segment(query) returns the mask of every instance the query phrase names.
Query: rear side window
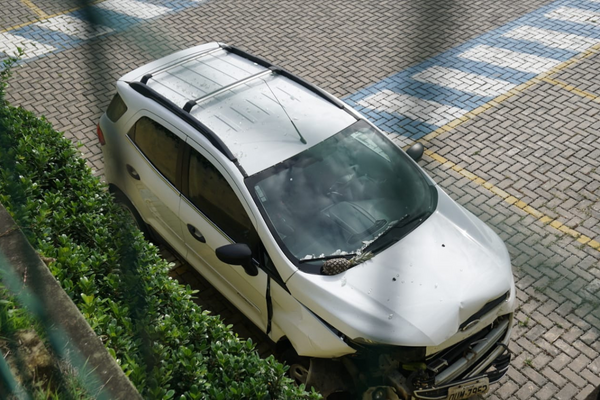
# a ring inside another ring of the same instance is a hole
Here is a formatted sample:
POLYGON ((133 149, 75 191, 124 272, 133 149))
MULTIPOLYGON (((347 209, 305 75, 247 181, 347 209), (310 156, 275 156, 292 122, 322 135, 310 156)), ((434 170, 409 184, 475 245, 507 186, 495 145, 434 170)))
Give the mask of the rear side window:
POLYGON ((177 166, 178 154, 183 144, 180 138, 158 123, 146 117, 143 117, 137 121, 128 134, 140 150, 161 174, 175 186, 177 179, 177 166))
POLYGON ((204 157, 192 149, 189 166, 189 200, 235 242, 248 244, 254 250, 259 242, 258 235, 255 230, 250 219, 237 196, 229 184, 217 169, 204 157))
POLYGON ((124 114, 127 110, 127 107, 125 103, 122 99, 118 92, 113 98, 107 109, 106 113, 109 119, 113 122, 117 122, 124 114))

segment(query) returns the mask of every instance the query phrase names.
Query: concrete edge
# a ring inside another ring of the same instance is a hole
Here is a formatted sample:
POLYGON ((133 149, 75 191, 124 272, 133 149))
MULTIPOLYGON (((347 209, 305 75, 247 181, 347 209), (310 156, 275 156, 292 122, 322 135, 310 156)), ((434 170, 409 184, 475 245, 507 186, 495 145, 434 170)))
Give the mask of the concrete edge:
MULTIPOLYGON (((56 280, 48 268, 28 241, 4 207, 0 203, 0 252, 12 267, 14 276, 19 277, 19 283, 36 296, 48 318, 52 323, 51 336, 58 339, 64 347, 62 352, 73 366, 82 365, 86 371, 79 371, 80 375, 85 374, 85 381, 96 381, 94 392, 89 394, 98 398, 133 400, 142 398, 136 389, 110 354, 84 318, 80 311, 56 280)), ((5 275, 3 279, 6 287, 11 287, 5 275)))

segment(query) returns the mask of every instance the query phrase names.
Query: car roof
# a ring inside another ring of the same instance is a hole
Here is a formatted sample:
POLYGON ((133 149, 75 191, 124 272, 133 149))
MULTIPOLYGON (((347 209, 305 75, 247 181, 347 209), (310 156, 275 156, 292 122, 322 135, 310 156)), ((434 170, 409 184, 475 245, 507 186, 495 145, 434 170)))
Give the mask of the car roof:
POLYGON ((177 107, 191 115, 218 137, 236 158, 246 174, 251 175, 292 157, 340 131, 356 121, 355 117, 344 109, 344 105, 330 95, 292 75, 242 51, 232 51, 230 47, 214 42, 175 53, 126 74, 120 79, 127 82, 140 82, 171 102, 177 107))

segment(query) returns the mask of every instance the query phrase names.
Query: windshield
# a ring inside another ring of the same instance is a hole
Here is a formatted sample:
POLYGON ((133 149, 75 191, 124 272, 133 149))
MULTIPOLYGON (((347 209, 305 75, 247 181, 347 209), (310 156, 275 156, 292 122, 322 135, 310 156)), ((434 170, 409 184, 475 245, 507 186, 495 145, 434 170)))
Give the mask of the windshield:
MULTIPOLYGON (((247 179, 247 185, 275 237, 288 257, 304 271, 318 273, 318 268, 328 256, 359 253, 375 239, 391 230, 408 232, 416 226, 414 217, 418 216, 421 222, 434 211, 437 201, 436 190, 423 174, 411 161, 408 156, 364 121, 359 121, 330 138, 295 156, 247 179)), ((395 234, 395 242, 404 235, 395 234)))

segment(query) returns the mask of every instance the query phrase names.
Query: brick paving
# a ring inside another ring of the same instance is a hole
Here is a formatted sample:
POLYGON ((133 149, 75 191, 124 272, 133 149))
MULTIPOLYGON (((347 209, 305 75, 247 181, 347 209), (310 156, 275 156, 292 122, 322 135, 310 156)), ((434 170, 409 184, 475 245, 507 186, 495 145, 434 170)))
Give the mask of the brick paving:
POLYGON ((486 104, 495 97, 507 93, 542 73, 548 74, 583 51, 600 43, 600 25, 590 21, 600 16, 600 4, 591 4, 586 0, 561 0, 549 4, 475 38, 388 77, 349 96, 346 100, 375 121, 381 129, 391 132, 397 132, 408 138, 418 139, 453 120, 457 119, 486 104))
MULTIPOLYGON (((514 94, 497 105, 471 116, 457 127, 426 142, 429 150, 468 172, 463 174, 427 155, 420 164, 456 200, 494 228, 505 241, 511 254, 520 303, 510 350, 515 354, 509 374, 485 397, 492 399, 585 399, 600 382, 600 251, 588 243, 600 242, 600 177, 597 169, 600 158, 600 54, 593 54, 514 94), (551 219, 591 239, 586 243, 544 222, 523 207, 508 202, 468 176, 470 172, 551 219)), ((16 70, 9 91, 9 101, 44 115, 70 138, 83 144, 81 150, 98 175, 102 174, 102 160, 93 128, 114 91, 114 81, 122 74, 157 57, 196 44, 214 40, 235 44, 281 65, 337 95, 348 98, 386 79, 478 38, 547 5, 549 1, 509 1, 490 4, 465 0, 443 3, 437 1, 325 2, 289 2, 234 0, 215 0, 134 25, 127 30, 92 39, 29 62, 16 70)), ((258 331, 191 268, 178 262, 172 275, 200 290, 199 301, 205 308, 223 316, 240 335, 258 342, 261 355, 270 354, 271 348, 258 331)), ((492 81, 473 76, 474 71, 463 71, 441 94, 470 89, 472 98, 492 98, 523 83, 513 77, 488 76, 492 81)), ((542 45, 545 58, 556 55, 561 62, 593 42, 568 51, 557 46, 575 46, 569 37, 559 36, 542 45)), ((10 2, 10 17, 0 17, 0 28, 10 27, 32 15, 20 2, 10 2)), ((438 68, 411 78, 437 85, 445 73, 438 68)), ((35 2, 46 14, 66 9, 55 2, 35 2)), ((567 27, 577 16, 562 9, 559 16, 567 27)), ((577 25, 573 35, 596 28, 577 25)), ((516 29, 507 40, 531 33, 516 29)), ((395 112, 418 112, 415 108, 398 108, 395 112)), ((448 110, 449 106, 439 94, 436 100, 448 110)))
POLYGON ((3 0, 2 5, 4 9, 10 10, 10 12, 2 13, 0 15, 0 31, 19 24, 28 22, 36 20, 36 14, 28 8, 24 7, 20 0, 3 0))
MULTIPOLYGON (((524 398, 543 398, 583 399, 600 384, 599 367, 600 337, 600 280, 600 251, 577 241, 518 208, 507 204, 488 190, 452 170, 448 171, 433 159, 428 159, 425 168, 455 199, 495 229, 506 242, 512 257, 520 304, 511 350, 516 356, 508 376, 490 395, 491 399, 524 398)), ((431 142, 429 149, 460 165, 553 218, 597 241, 600 237, 598 218, 600 177, 596 172, 599 163, 600 143, 597 129, 600 124, 600 103, 546 82, 542 82, 448 133, 439 136, 431 142)), ((590 72, 598 69, 598 56, 594 56, 556 75, 562 79, 592 94, 594 76, 590 72)))
POLYGON ((58 0, 60 1, 52 0, 30 0, 33 4, 47 14, 52 15, 56 14, 75 8, 79 7, 83 4, 87 3, 91 3, 91 1, 85 0, 58 0))

